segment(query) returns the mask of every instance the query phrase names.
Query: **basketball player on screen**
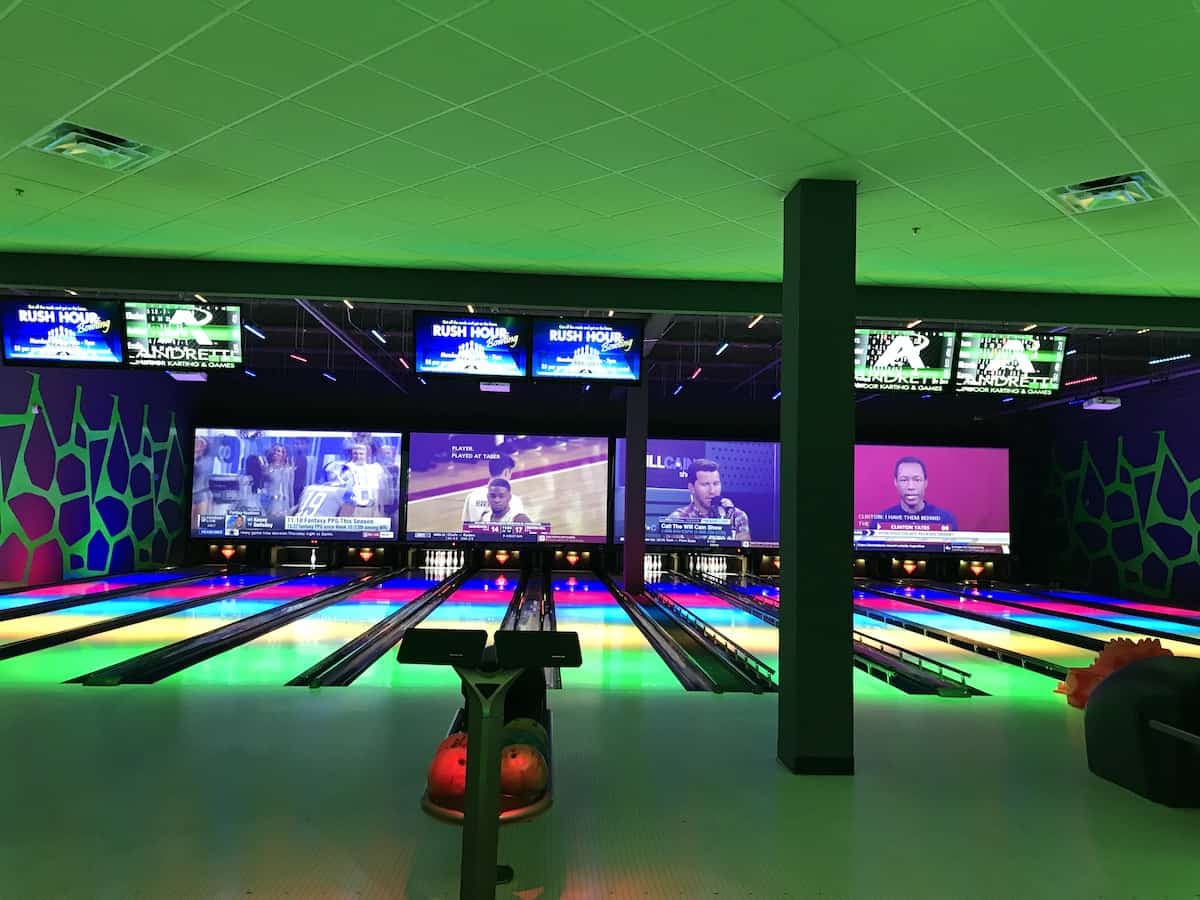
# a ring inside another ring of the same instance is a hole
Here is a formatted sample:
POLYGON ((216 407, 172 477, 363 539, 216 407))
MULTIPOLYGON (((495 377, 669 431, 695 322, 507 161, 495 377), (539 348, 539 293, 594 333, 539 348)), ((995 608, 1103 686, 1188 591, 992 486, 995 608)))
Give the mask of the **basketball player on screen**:
POLYGON ((511 507, 512 500, 511 485, 506 479, 497 477, 488 482, 487 493, 489 508, 477 521, 481 523, 531 523, 531 519, 522 512, 518 512, 511 507))
POLYGON ((692 499, 688 505, 675 510, 667 516, 667 520, 725 519, 731 521, 732 539, 736 541, 751 541, 748 514, 736 507, 731 500, 721 495, 722 487, 718 462, 706 459, 696 459, 687 468, 687 487, 692 499))
POLYGON ((486 484, 472 490, 465 498, 462 515, 462 522, 477 522, 491 510, 488 496, 491 480, 498 478, 510 483, 510 509, 516 514, 524 512, 524 505, 519 497, 511 494, 511 479, 516 463, 511 455, 502 454, 495 458, 488 460, 489 480, 486 484))

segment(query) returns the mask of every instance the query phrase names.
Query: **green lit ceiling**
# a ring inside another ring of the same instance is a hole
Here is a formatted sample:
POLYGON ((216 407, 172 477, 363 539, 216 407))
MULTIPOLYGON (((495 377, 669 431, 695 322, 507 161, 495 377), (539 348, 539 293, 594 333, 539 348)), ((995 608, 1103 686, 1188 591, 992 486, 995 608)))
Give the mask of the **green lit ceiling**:
POLYGON ((14 0, 0 9, 0 250, 764 280, 780 277, 781 195, 802 177, 855 179, 860 182, 859 280, 868 283, 1200 295, 1200 15, 1193 0, 788 0, 490 0, 215 0, 14 0), (166 158, 135 174, 121 176, 25 148, 27 139, 63 119, 161 147, 166 158), (1068 218, 1042 195, 1042 189, 1140 169, 1151 169, 1171 194, 1148 204, 1068 218))

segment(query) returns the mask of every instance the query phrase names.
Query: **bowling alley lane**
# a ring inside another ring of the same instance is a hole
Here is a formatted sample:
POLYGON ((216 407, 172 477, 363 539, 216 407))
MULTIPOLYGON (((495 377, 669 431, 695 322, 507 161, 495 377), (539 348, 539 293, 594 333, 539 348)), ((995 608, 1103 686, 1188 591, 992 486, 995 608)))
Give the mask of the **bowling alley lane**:
MULTIPOLYGON (((1110 610, 1073 602, 1070 598, 1046 597, 1013 590, 989 589, 968 589, 962 595, 974 599, 984 599, 1003 604, 1009 599, 1049 614, 1065 614, 1080 615, 1102 620, 1115 629, 1146 629, 1200 639, 1200 612, 1194 616, 1195 624, 1170 621, 1139 614, 1138 606, 1147 606, 1162 610, 1167 608, 1144 604, 1122 604, 1122 611, 1110 610)), ((1182 610, 1183 616, 1188 617, 1188 610, 1182 610)), ((1196 652, 1200 653, 1200 646, 1196 652)))
MULTIPOLYGON (((984 656, 927 636, 890 625, 860 614, 853 616, 853 628, 864 635, 899 646, 971 673, 969 684, 989 694, 1000 696, 1041 698, 1053 693, 1055 682, 1046 676, 984 656)), ((728 576, 727 583, 731 589, 770 605, 779 606, 779 587, 765 584, 740 576, 728 576)))
MULTIPOLYGON (((178 612, 0 662, 0 683, 26 682, 35 683, 60 682, 122 661, 165 645, 201 634, 231 622, 344 582, 344 576, 302 575, 287 581, 255 588, 230 598, 220 599, 178 612)), ((195 597, 230 589, 238 585, 249 587, 273 577, 268 573, 260 573, 221 577, 219 585, 208 585, 204 582, 172 588, 173 600, 185 599, 180 593, 187 590, 195 597)), ((95 620, 96 614, 81 616, 85 606, 33 618, 47 620, 38 633, 54 631, 95 620)), ((131 596, 96 605, 120 605, 118 615, 147 609, 146 601, 131 596)), ((27 620, 0 623, 1 630, 27 620)))
POLYGON ((694 614, 778 671, 778 631, 774 626, 751 614, 698 585, 672 576, 667 576, 651 584, 652 589, 674 601, 694 614))
POLYGON ((0 594, 0 610, 7 610, 50 601, 71 598, 80 598, 140 586, 149 590, 153 586, 202 574, 201 570, 165 570, 155 572, 129 573, 79 581, 68 581, 0 594))
POLYGON ((580 687, 632 691, 682 690, 679 681, 655 650, 647 642, 642 634, 600 579, 588 573, 581 572, 576 574, 555 574, 552 584, 557 629, 563 631, 574 631, 579 634, 583 663, 582 667, 561 670, 563 688, 580 687))
POLYGON ((282 685, 380 621, 400 609, 437 584, 438 580, 414 570, 358 591, 325 608, 177 673, 164 681, 185 684, 228 685, 282 685))
MULTIPOLYGON (((423 620, 418 627, 485 630, 490 637, 499 628, 519 580, 519 575, 511 572, 482 571, 467 579, 423 620)), ((386 653, 353 682, 353 686, 366 685, 407 689, 458 688, 460 681, 450 666, 399 665, 394 648, 386 653)))
POLYGON ((1190 609, 1079 591, 1060 589, 1038 591, 1035 596, 1051 597, 1071 601, 1092 601, 1118 607, 1131 613, 1153 615, 1168 615, 1190 620, 1200 624, 1200 610, 1190 609))
MULTIPOLYGON (((1139 639, 1145 636, 1129 630, 1127 626, 1110 618, 1112 626, 1104 626, 1055 615, 1050 611, 1081 611, 1087 608, 1065 602, 1041 601, 1041 611, 1033 611, 986 599, 977 598, 956 592, 921 586, 896 586, 893 592, 935 603, 947 611, 967 611, 1009 621, 1051 629, 1067 634, 1078 635, 1106 641, 1121 637, 1139 639)), ((1177 655, 1200 656, 1200 645, 1169 639, 1161 639, 1161 644, 1177 655)), ((1160 631, 1179 633, 1196 632, 1195 627, 1182 624, 1152 620, 1160 631)), ((1133 618, 1149 622, 1143 618, 1111 614, 1127 621, 1133 618)), ((1092 652, 1090 661, 1096 656, 1092 652)), ((1107 618, 1101 615, 1093 618, 1107 618)))

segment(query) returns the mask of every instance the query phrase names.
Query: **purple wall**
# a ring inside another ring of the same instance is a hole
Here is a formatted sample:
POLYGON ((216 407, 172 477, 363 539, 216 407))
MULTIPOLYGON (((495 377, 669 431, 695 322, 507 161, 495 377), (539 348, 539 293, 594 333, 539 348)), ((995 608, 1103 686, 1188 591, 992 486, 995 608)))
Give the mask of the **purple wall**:
POLYGON ((183 552, 185 481, 186 468, 181 439, 186 439, 190 425, 187 399, 178 384, 162 373, 9 367, 0 369, 0 584, 28 584, 121 571, 179 559, 183 552))

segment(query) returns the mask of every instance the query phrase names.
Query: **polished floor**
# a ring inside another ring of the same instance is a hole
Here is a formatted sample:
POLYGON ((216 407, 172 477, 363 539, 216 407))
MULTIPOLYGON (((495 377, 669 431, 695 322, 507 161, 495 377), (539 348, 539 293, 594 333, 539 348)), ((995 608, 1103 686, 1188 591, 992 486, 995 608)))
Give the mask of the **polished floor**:
MULTIPOLYGON (((870 678, 857 672, 856 777, 793 778, 773 761, 775 697, 576 688, 554 693, 558 802, 542 819, 504 829, 501 858, 516 867, 517 879, 499 897, 540 898, 750 897, 913 898, 1192 898, 1200 896, 1200 812, 1162 808, 1089 775, 1084 762, 1081 714, 1049 692, 1039 704, 987 697, 956 701, 881 693, 870 678)), ((459 831, 423 816, 417 804, 428 759, 458 701, 454 687, 399 692, 361 684, 349 689, 220 688, 167 682, 154 686, 90 689, 69 685, 0 686, 0 741, 6 762, 0 784, 0 898, 451 898, 455 897, 459 831)))

